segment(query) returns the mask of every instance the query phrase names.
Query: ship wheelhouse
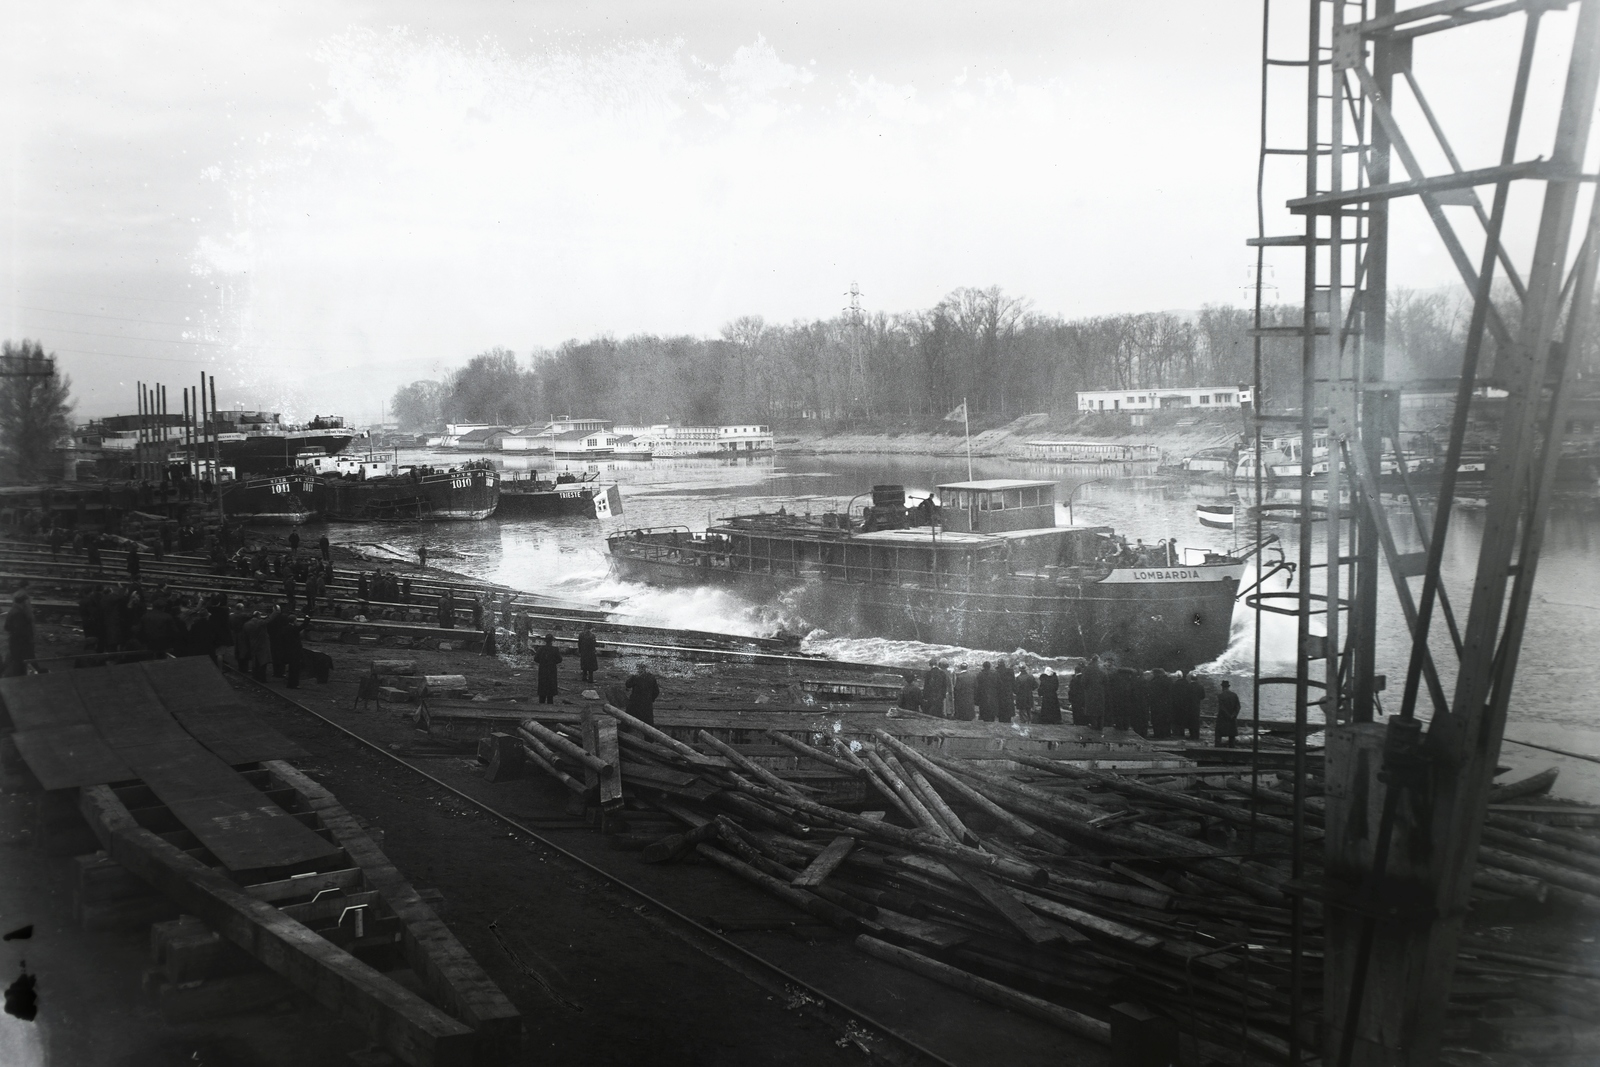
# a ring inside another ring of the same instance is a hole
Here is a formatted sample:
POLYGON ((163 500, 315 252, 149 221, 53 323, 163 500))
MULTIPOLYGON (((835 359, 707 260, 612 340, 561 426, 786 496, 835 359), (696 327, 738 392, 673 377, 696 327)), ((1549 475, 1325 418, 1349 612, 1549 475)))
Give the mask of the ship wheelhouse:
POLYGON ((944 528, 948 532, 995 534, 1020 530, 1055 528, 1055 482, 1011 479, 988 479, 945 484, 937 487, 939 505, 944 528))

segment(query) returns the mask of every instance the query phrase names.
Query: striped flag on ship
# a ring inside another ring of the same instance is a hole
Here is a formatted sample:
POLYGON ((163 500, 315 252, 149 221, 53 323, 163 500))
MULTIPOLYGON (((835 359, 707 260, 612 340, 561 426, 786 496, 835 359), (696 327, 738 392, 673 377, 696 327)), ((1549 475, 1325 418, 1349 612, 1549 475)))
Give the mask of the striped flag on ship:
POLYGON ((621 517, 623 513, 623 507, 619 487, 615 484, 607 485, 603 493, 598 491, 593 497, 595 518, 621 517))

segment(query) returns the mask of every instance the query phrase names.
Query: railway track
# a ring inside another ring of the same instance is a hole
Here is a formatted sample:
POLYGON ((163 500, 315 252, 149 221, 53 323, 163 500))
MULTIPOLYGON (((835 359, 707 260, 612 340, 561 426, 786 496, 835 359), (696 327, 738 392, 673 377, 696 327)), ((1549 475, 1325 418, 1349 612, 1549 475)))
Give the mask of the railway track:
POLYGON ((230 667, 224 667, 231 674, 244 680, 248 685, 357 743, 360 747, 398 766, 477 810, 644 905, 645 911, 634 910, 643 918, 773 994, 794 999, 797 995, 808 999, 812 1013, 837 1034, 840 1043, 853 1043, 873 1061, 903 1067, 959 1067, 915 1039, 748 949, 651 894, 569 850, 517 818, 456 787, 279 690, 262 684, 230 667))

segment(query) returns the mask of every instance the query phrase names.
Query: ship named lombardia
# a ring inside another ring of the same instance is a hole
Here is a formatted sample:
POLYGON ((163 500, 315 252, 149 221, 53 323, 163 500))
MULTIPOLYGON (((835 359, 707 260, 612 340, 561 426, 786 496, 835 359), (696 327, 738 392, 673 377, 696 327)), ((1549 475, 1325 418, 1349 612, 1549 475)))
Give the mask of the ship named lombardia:
POLYGON ((724 584, 765 600, 782 596, 811 624, 854 636, 878 636, 1009 652, 1020 649, 1048 657, 1110 655, 1122 666, 1184 670, 1217 658, 1228 646, 1234 602, 1246 562, 1236 557, 1191 549, 1181 557, 1168 545, 1138 558, 1109 527, 1057 526, 1054 482, 994 479, 940 485, 935 500, 909 509, 899 485, 873 487, 873 503, 859 515, 832 513, 817 516, 761 513, 724 519, 701 534, 683 527, 631 530, 608 537, 613 568, 622 577, 657 584, 724 584))

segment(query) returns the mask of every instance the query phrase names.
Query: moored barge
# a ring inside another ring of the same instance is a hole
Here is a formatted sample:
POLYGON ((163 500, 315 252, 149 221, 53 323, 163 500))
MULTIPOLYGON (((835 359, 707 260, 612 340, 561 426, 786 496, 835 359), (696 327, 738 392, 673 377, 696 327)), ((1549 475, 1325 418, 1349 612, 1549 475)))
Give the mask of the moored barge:
POLYGON ((1244 559, 1192 549, 1186 561, 1171 545, 1132 549, 1108 527, 1057 526, 1053 482, 996 479, 939 485, 938 500, 907 509, 902 486, 875 486, 872 505, 860 514, 758 514, 728 518, 699 534, 682 527, 623 532, 607 538, 613 567, 621 577, 657 584, 721 584, 763 598, 786 597, 808 623, 839 632, 1053 656, 1112 655, 1120 665, 1183 670, 1214 659, 1226 649, 1244 559))
POLYGON ((325 516, 330 521, 357 521, 483 520, 495 513, 500 499, 500 475, 486 462, 472 462, 448 469, 419 466, 399 467, 392 456, 330 459, 318 465, 328 472, 323 480, 326 494, 325 516))
POLYGON ((258 522, 280 524, 298 524, 315 521, 322 517, 326 502, 326 490, 322 480, 311 474, 298 473, 289 475, 244 478, 221 484, 221 495, 224 512, 230 521, 258 522))

